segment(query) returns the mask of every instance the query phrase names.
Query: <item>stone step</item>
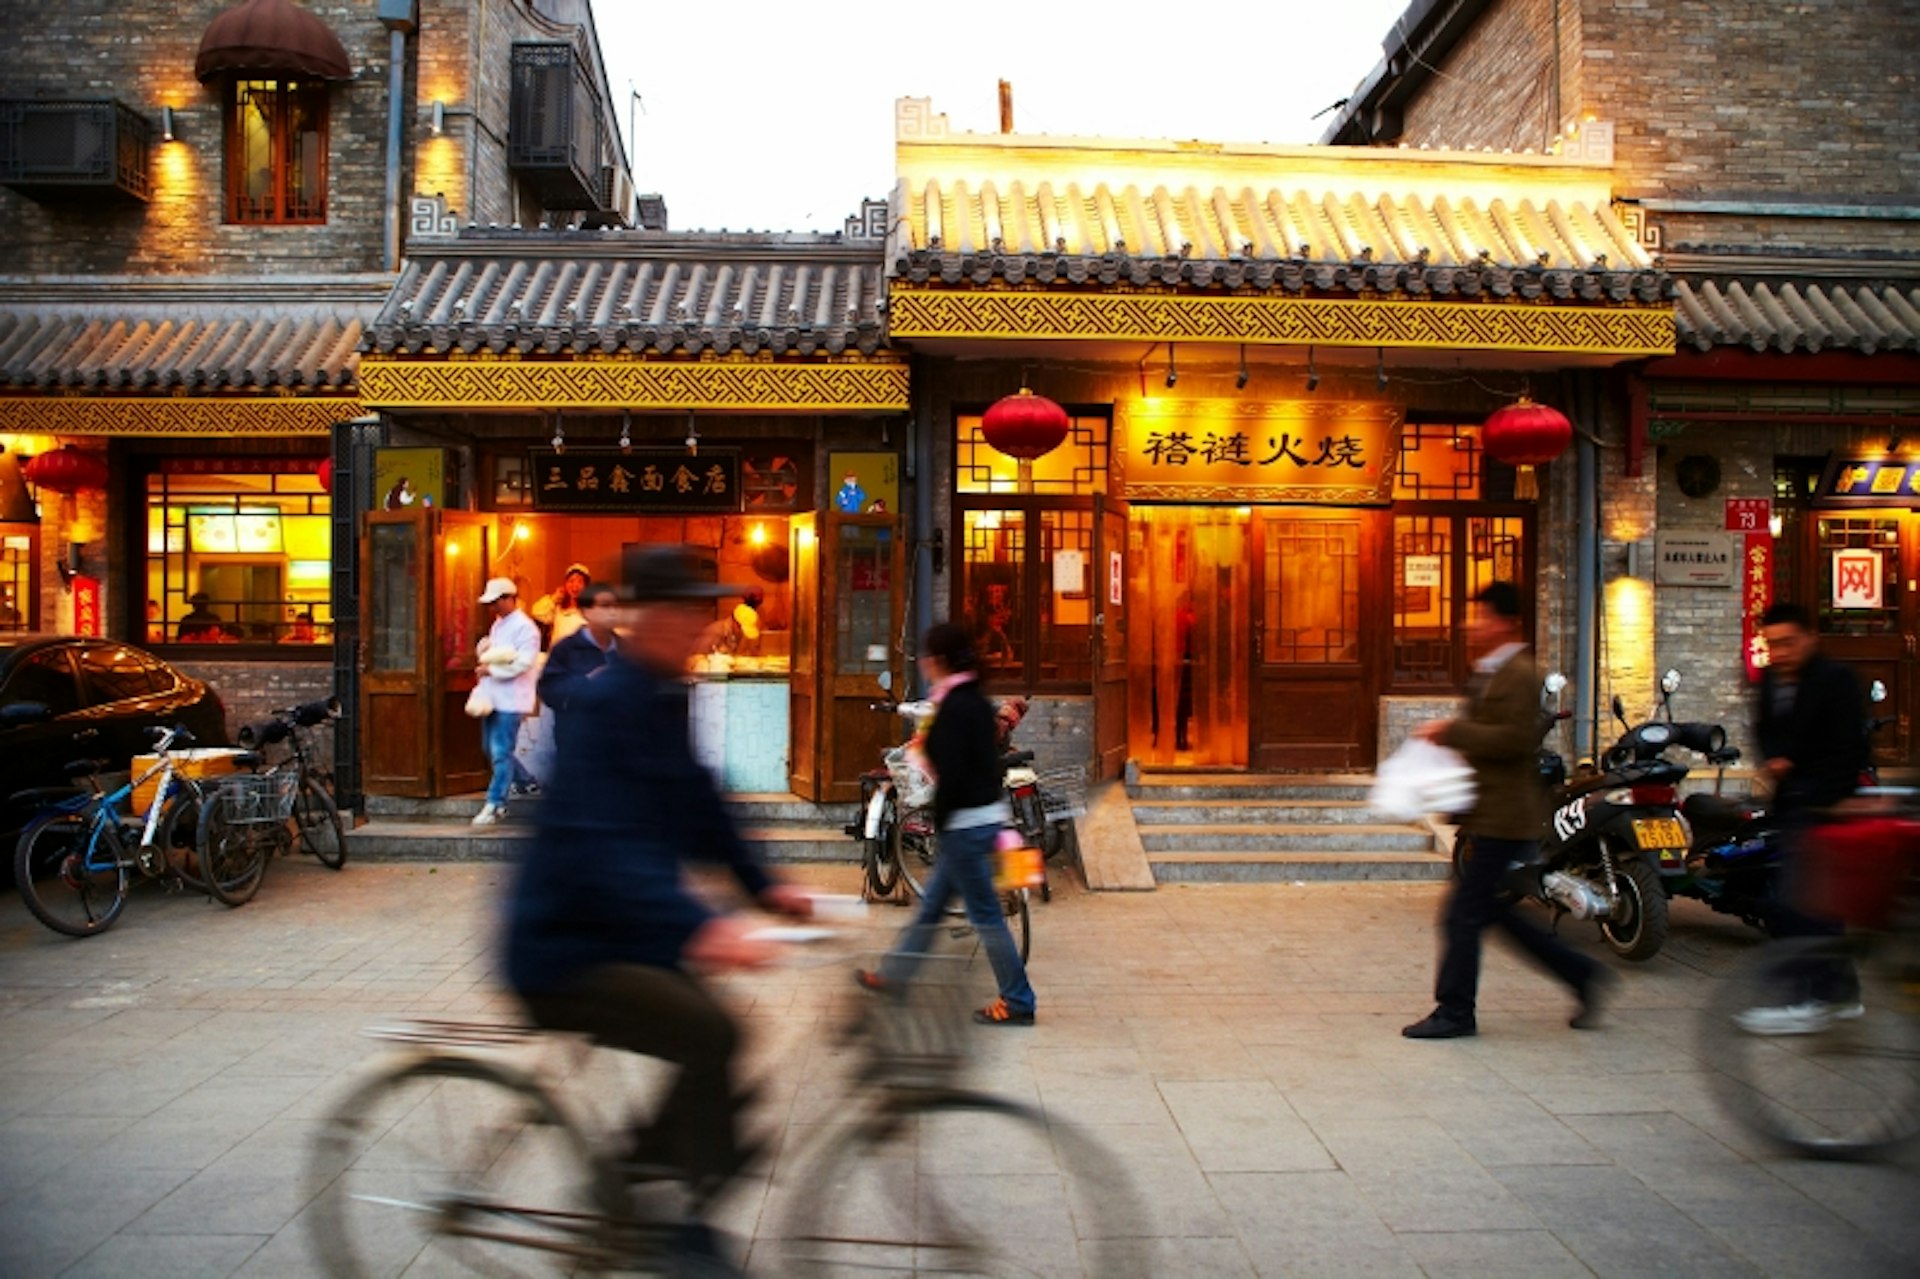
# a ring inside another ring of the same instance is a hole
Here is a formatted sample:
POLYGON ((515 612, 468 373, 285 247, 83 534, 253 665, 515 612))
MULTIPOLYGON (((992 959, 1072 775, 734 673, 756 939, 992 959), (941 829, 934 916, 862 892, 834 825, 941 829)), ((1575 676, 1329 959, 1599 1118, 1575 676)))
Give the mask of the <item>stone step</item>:
MULTIPOLYGON (((512 860, 534 834, 532 824, 512 817, 499 825, 476 828, 466 821, 377 820, 358 827, 347 834, 348 860, 446 862, 512 860)), ((742 826, 742 838, 771 862, 857 862, 861 853, 860 844, 835 826, 742 826)))
POLYGON ((1450 870, 1446 859, 1437 854, 1404 852, 1242 852, 1212 850, 1147 854, 1157 883, 1336 881, 1368 880, 1425 882, 1445 880, 1450 870))
POLYGON ((1216 780, 1202 780, 1191 777, 1168 779, 1149 777, 1127 787, 1129 796, 1136 804, 1184 801, 1333 801, 1364 802, 1373 786, 1371 777, 1345 777, 1305 780, 1297 775, 1227 775, 1216 780))
POLYGON ((1162 800, 1155 798, 1134 800, 1133 809, 1137 821, 1143 826, 1224 823, 1337 825, 1376 823, 1378 815, 1364 803, 1348 800, 1300 800, 1200 799, 1162 800))
POLYGON ((1432 834, 1424 829, 1401 825, 1350 824, 1346 825, 1209 823, 1173 825, 1140 825, 1140 838, 1150 857, 1156 852, 1194 850, 1351 853, 1432 853, 1435 847, 1432 834))

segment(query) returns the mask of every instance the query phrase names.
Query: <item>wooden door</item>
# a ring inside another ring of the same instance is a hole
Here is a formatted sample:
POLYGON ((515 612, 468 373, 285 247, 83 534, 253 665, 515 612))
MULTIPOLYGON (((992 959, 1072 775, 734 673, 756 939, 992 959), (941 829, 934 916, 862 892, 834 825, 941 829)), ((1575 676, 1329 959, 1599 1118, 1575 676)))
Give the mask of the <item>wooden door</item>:
POLYGON ((789 694, 789 777, 792 793, 806 799, 819 800, 819 671, 818 652, 820 625, 818 514, 809 512, 792 516, 789 522, 792 612, 789 694))
POLYGON ((828 802, 847 802, 859 799, 859 774, 878 765, 883 749, 899 741, 899 719, 871 709, 874 702, 898 695, 906 687, 902 628, 905 620, 907 557, 903 522, 897 516, 828 514, 821 544, 820 575, 821 617, 819 659, 820 716, 818 798, 828 802), (878 676, 890 672, 895 693, 889 695, 878 676))
POLYGON ((1371 768, 1376 763, 1378 638, 1388 633, 1386 544, 1378 511, 1347 509, 1268 508, 1254 518, 1255 585, 1252 765, 1257 769, 1303 770, 1371 768))
POLYGON ((1864 689, 1877 679, 1887 684, 1889 699, 1868 712, 1873 718, 1892 716, 1895 721, 1874 736, 1874 762, 1886 767, 1916 763, 1916 713, 1920 713, 1920 590, 1920 514, 1894 509, 1819 511, 1807 522, 1812 545, 1811 580, 1823 651, 1851 665, 1864 689), (1869 551, 1879 558, 1882 594, 1881 607, 1834 608, 1835 553, 1869 551))
POLYGON ((361 691, 359 713, 363 789, 371 795, 432 796, 434 743, 430 669, 437 666, 436 639, 429 627, 431 592, 431 550, 430 513, 425 510, 368 513, 361 548, 361 691))
POLYGON ((1096 597, 1090 659, 1093 673, 1095 750, 1093 781, 1116 777, 1123 771, 1128 752, 1127 603, 1126 599, 1128 510, 1125 503, 1097 493, 1095 497, 1094 544, 1091 587, 1096 597))
MULTIPOLYGON (((432 701, 437 720, 433 728, 436 747, 432 770, 436 795, 459 795, 485 789, 492 773, 483 745, 480 723, 465 713, 465 705, 476 680, 477 643, 493 624, 489 611, 477 601, 490 574, 489 537, 493 517, 469 512, 437 511, 433 513, 435 541, 431 559, 435 607, 430 625, 439 642, 432 701)), ((523 609, 533 601, 522 600, 523 609)))

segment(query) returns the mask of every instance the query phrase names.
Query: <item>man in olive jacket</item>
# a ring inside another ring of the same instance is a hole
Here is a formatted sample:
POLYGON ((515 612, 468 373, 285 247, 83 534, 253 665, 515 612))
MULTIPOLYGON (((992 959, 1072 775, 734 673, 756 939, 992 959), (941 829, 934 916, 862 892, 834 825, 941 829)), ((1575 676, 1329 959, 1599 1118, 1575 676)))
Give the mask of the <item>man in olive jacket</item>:
POLYGON ((1541 682, 1525 650, 1519 592, 1511 583, 1495 582, 1473 599, 1466 633, 1476 659, 1463 717, 1420 725, 1415 734, 1460 752, 1474 769, 1478 798, 1461 825, 1460 837, 1472 839, 1471 854, 1447 904, 1443 924, 1443 952, 1435 988, 1437 1007, 1428 1017, 1402 1030, 1408 1038, 1433 1039, 1473 1036, 1477 1031, 1475 1011, 1482 931, 1497 922, 1533 958, 1572 988, 1580 1004, 1570 1023, 1576 1030, 1596 1026, 1604 970, 1514 912, 1514 903, 1500 894, 1501 882, 1511 864, 1534 862, 1545 813, 1537 766, 1541 682))

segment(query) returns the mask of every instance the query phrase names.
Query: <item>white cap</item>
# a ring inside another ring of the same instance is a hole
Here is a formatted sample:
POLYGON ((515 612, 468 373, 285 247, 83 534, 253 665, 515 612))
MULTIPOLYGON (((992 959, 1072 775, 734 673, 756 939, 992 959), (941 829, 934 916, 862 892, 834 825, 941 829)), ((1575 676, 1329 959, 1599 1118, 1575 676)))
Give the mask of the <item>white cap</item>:
POLYGON ((504 597, 517 596, 517 587, 511 579, 496 577, 488 580, 478 601, 482 604, 490 604, 504 597))

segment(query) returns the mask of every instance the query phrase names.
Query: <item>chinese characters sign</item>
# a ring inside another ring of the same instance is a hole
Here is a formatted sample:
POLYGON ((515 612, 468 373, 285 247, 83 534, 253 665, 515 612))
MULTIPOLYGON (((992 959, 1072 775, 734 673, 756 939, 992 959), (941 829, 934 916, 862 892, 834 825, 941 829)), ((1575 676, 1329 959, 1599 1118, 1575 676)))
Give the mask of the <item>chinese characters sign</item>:
POLYGON ((1833 552, 1833 607, 1837 609, 1878 609, 1883 607, 1883 559, 1878 551, 1871 549, 1846 549, 1833 552))
POLYGON ((1835 457, 1829 462, 1820 482, 1817 497, 1822 503, 1920 505, 1920 459, 1881 457, 1835 457))
POLYGON ((1656 534, 1656 582, 1661 585, 1686 586, 1728 586, 1734 583, 1738 561, 1731 536, 1719 532, 1681 534, 1661 532, 1656 534))
POLYGON ((74 635, 96 637, 102 635, 101 601, 101 583, 99 579, 85 575, 76 575, 72 581, 72 595, 74 615, 74 635))
POLYGON ((1730 498, 1725 500, 1725 527, 1726 531, 1747 533, 1765 531, 1770 528, 1771 500, 1766 498, 1730 498))
POLYGON ((1743 662, 1748 682, 1758 681, 1760 670, 1767 664, 1768 656, 1759 620, 1773 603, 1773 543, 1769 533, 1761 531, 1745 533, 1741 574, 1743 662))
POLYGON ((737 449, 703 447, 696 456, 683 448, 618 450, 569 448, 562 453, 549 449, 531 449, 529 478, 536 510, 563 512, 684 513, 717 514, 742 510, 741 468, 737 449))
POLYGON ((1243 402, 1235 400, 1150 400, 1122 405, 1118 436, 1125 497, 1132 499, 1319 502, 1333 504, 1389 502, 1401 415, 1398 406, 1364 402, 1243 402))

